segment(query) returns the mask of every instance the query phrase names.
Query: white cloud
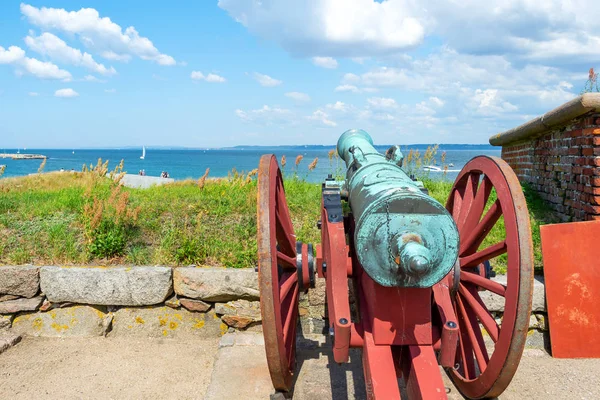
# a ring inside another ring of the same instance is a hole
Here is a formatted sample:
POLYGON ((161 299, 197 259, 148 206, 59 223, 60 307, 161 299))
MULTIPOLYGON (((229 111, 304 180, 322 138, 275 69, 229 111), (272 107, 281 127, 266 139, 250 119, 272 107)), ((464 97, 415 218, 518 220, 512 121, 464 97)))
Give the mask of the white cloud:
POLYGON ((30 49, 36 52, 49 57, 56 61, 86 68, 101 75, 113 75, 117 72, 113 67, 107 68, 102 64, 96 62, 90 54, 86 52, 82 53, 80 50, 70 47, 63 40, 52 34, 47 32, 37 37, 29 35, 25 38, 25 42, 30 49))
POLYGON ((111 89, 105 89, 104 92, 109 93, 116 93, 117 91, 117 90, 113 88, 111 89))
POLYGON ((106 59, 111 60, 123 62, 128 62, 130 61, 132 57, 128 54, 118 54, 112 51, 105 51, 101 53, 101 56, 106 59))
POLYGON ((390 98, 387 98, 379 97, 377 98, 371 98, 367 99, 367 103, 372 107, 376 109, 391 109, 396 108, 399 106, 398 105, 394 99, 390 98))
POLYGON ((39 96, 39 93, 35 92, 29 92, 28 95, 32 97, 36 97, 39 96))
POLYGON ((86 75, 82 80, 86 82, 104 83, 108 82, 105 80, 98 79, 98 78, 92 75, 86 75))
POLYGON ((485 2, 474 0, 466 0, 459 2, 452 2, 437 0, 429 8, 430 15, 434 21, 431 27, 433 32, 442 36, 449 45, 460 51, 475 54, 493 54, 506 55, 512 60, 560 60, 570 62, 575 58, 579 58, 578 62, 587 61, 597 61, 597 51, 600 46, 600 27, 597 23, 597 16, 600 12, 600 4, 594 1, 578 0, 567 2, 559 0, 548 0, 541 2, 530 0, 492 0, 485 2))
POLYGON ((336 87, 335 90, 337 92, 343 92, 350 91, 348 92, 358 93, 360 92, 359 88, 353 85, 344 84, 336 87))
POLYGON ((263 125, 284 124, 291 123, 293 115, 291 111, 277 106, 271 107, 265 104, 262 108, 253 110, 246 111, 239 109, 235 109, 235 113, 243 122, 251 122, 263 125))
POLYGON ((64 89, 60 89, 55 91, 55 96, 57 97, 70 98, 74 97, 78 97, 79 95, 77 92, 70 88, 66 88, 64 89))
POLYGON ((437 107, 441 107, 444 106, 445 102, 441 99, 437 97, 433 96, 429 98, 429 100, 433 105, 437 107))
POLYGON ((43 62, 33 58, 29 58, 25 57, 19 64, 26 72, 36 77, 43 79, 55 79, 60 80, 67 81, 71 80, 72 76, 68 71, 60 69, 58 66, 50 62, 43 62))
POLYGON ((122 58, 126 55, 133 55, 145 60, 150 60, 162 65, 175 65, 176 61, 173 57, 159 52, 150 39, 141 36, 133 26, 128 27, 124 30, 117 24, 107 17, 101 17, 98 11, 92 8, 82 8, 78 11, 68 11, 64 9, 43 7, 38 8, 22 3, 20 7, 22 13, 30 23, 42 28, 55 30, 78 36, 85 45, 99 52, 104 56, 122 58))
POLYGON ((596 22, 600 11, 600 3, 590 0, 547 0, 543 2, 531 0, 466 0, 462 1, 434 0, 419 2, 408 0, 297 0, 292 3, 270 0, 257 1, 239 0, 219 0, 218 5, 255 35, 277 42, 291 53, 307 56, 319 56, 325 54, 336 57, 349 57, 357 61, 369 56, 391 56, 420 45, 426 37, 442 38, 445 43, 463 53, 486 55, 506 55, 511 61, 520 60, 538 61, 553 60, 569 63, 597 61, 597 53, 600 46, 600 25, 596 22))
POLYGON ((372 0, 299 0, 292 2, 268 0, 262 1, 230 0, 219 0, 218 5, 225 10, 238 22, 247 27, 249 31, 261 37, 278 42, 291 53, 315 56, 326 54, 333 56, 350 57, 384 54, 406 50, 421 43, 425 32, 423 24, 415 17, 413 2, 404 0, 379 2, 372 0))
POLYGON ((338 61, 331 57, 313 57, 312 60, 313 64, 317 66, 329 69, 336 69, 338 66, 338 61))
POLYGON ((262 74, 255 72, 253 75, 254 79, 262 86, 267 87, 272 87, 280 85, 283 83, 281 80, 276 79, 264 74, 262 74))
POLYGON ((345 83, 353 83, 358 82, 360 81, 360 77, 358 75, 351 73, 347 73, 343 75, 342 81, 345 83))
POLYGON ((305 117, 309 120, 315 121, 327 126, 332 127, 338 126, 337 125, 337 123, 329 119, 329 118, 328 114, 323 111, 319 109, 315 111, 311 114, 313 115, 305 117))
POLYGON ((0 45, 0 64, 11 64, 20 61, 25 58, 25 52, 20 48, 16 46, 11 46, 7 49, 5 49, 0 45))
POLYGON ((288 92, 284 94, 286 95, 285 96, 299 102, 308 102, 311 100, 309 95, 305 93, 299 92, 288 92))
POLYGON ((336 101, 335 103, 326 105, 326 108, 331 109, 337 111, 343 112, 347 112, 349 110, 349 106, 346 104, 340 101, 336 101))
POLYGON ((216 83, 223 83, 227 81, 224 77, 214 74, 210 73, 206 75, 199 71, 192 71, 191 75, 191 79, 196 80, 203 80, 207 82, 216 83))
POLYGON ((42 79, 54 79, 66 81, 71 80, 72 76, 68 71, 60 69, 58 66, 50 62, 43 62, 33 58, 25 57, 25 51, 16 46, 10 46, 7 50, 0 46, 0 64, 9 64, 14 66, 18 75, 29 74, 42 79))

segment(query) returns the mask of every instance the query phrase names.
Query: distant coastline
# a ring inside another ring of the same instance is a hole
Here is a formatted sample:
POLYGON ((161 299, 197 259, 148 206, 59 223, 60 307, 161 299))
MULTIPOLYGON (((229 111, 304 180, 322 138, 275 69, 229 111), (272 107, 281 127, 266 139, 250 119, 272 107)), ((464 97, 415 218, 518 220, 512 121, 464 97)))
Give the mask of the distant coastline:
MULTIPOLYGON (((163 150, 184 151, 198 151, 239 150, 257 150, 270 149, 293 150, 305 149, 306 150, 323 150, 328 151, 336 147, 336 144, 320 145, 311 144, 309 145, 299 145, 241 145, 222 147, 207 147, 195 146, 191 147, 181 146, 145 146, 147 151, 152 150, 165 151, 163 150)), ((437 144, 440 148, 450 150, 497 150, 500 148, 487 144, 456 144, 434 143, 408 144, 400 143, 401 148, 426 148, 437 144)), ((108 150, 121 150, 126 151, 141 150, 141 146, 123 146, 121 147, 91 147, 69 148, 41 148, 31 149, 37 151, 52 150, 85 151, 108 150)), ((392 145, 374 145, 378 149, 387 149, 392 145)))

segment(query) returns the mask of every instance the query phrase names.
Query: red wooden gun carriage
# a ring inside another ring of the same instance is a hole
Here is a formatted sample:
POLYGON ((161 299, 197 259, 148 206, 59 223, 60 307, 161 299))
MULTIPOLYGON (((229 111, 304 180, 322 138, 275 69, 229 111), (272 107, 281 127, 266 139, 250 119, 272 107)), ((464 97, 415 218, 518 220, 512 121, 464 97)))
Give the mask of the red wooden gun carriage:
POLYGON ((439 365, 443 367, 461 394, 472 399, 496 397, 505 390, 515 373, 524 347, 531 308, 533 273, 532 246, 528 211, 521 187, 511 168, 500 158, 481 156, 470 160, 458 175, 445 207, 426 194, 424 189, 401 169, 402 156, 397 145, 383 155, 376 151, 367 133, 353 130, 345 133, 338 142, 338 152, 349 168, 345 181, 326 180, 323 184, 321 214, 321 243, 314 246, 297 241, 286 201, 282 176, 275 155, 261 157, 258 178, 258 236, 259 280, 263 326, 268 364, 274 388, 278 391, 289 392, 294 388, 296 336, 299 295, 314 286, 315 274, 326 279, 329 330, 332 338, 333 356, 337 363, 349 362, 349 348, 360 348, 368 399, 400 399, 399 378, 404 380, 409 399, 447 399, 439 365), (495 319, 482 299, 484 290, 500 296, 505 304, 501 321, 495 319), (503 256, 507 268, 505 285, 492 279, 490 263, 503 256), (495 243, 486 242, 487 235, 496 225, 503 237, 495 243), (351 314, 348 285, 352 285, 358 313, 351 314), (348 203, 350 211, 343 213, 343 201, 348 203))

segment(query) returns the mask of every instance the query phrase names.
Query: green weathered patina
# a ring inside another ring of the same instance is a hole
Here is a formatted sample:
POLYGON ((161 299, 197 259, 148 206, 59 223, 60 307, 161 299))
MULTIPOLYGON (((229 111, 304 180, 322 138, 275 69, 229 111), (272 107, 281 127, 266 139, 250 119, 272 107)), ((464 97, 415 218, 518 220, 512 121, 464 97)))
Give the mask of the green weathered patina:
POLYGON ((394 146, 384 156, 375 149, 371 138, 364 130, 348 130, 340 138, 337 145, 337 151, 348 167, 344 187, 348 192, 348 199, 355 221, 355 249, 359 260, 367 274, 380 285, 391 287, 430 287, 441 280, 453 267, 458 257, 459 235, 454 221, 443 205, 423 192, 421 183, 412 180, 401 168, 402 155, 398 146, 394 146))

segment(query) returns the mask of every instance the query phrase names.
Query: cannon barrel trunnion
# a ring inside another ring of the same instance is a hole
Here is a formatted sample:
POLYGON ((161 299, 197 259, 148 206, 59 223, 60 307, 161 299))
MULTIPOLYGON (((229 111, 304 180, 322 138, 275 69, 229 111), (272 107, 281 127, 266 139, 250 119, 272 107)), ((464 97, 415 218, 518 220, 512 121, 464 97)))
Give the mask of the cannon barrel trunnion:
POLYGON ((515 373, 524 347, 530 315, 533 284, 533 255, 528 211, 520 184, 510 167, 500 158, 482 156, 473 158, 464 166, 453 185, 445 207, 429 196, 421 183, 413 180, 401 169, 403 158, 399 146, 392 146, 384 155, 377 152, 369 135, 361 130, 349 130, 340 137, 336 149, 348 168, 345 181, 326 179, 322 186, 321 216, 318 226, 321 230, 321 243, 309 244, 297 241, 286 199, 283 179, 275 155, 261 157, 258 174, 257 229, 259 287, 267 361, 274 389, 281 392, 292 392, 296 375, 296 335, 300 296, 314 286, 317 273, 326 283, 327 321, 334 362, 349 362, 349 348, 360 348, 368 399, 400 399, 398 379, 403 378, 409 399, 447 399, 446 391, 438 365, 443 367, 459 391, 468 399, 495 398, 505 390, 515 373), (505 302, 502 321, 497 321, 482 300, 480 292, 491 292, 505 302), (506 270, 506 284, 491 279, 493 268, 500 263, 506 270), (351 294, 357 312, 350 313, 351 294))

